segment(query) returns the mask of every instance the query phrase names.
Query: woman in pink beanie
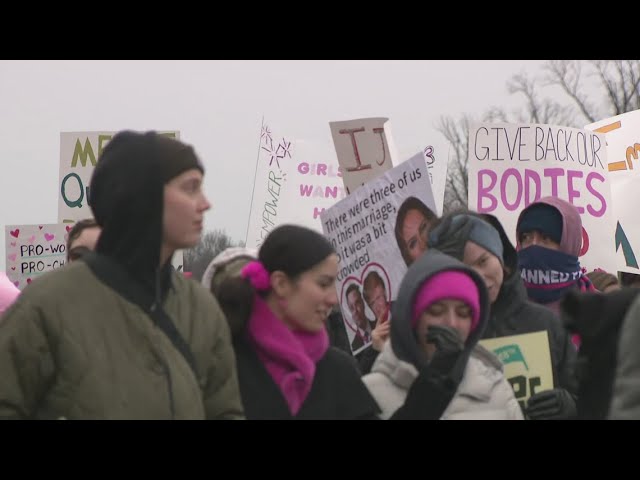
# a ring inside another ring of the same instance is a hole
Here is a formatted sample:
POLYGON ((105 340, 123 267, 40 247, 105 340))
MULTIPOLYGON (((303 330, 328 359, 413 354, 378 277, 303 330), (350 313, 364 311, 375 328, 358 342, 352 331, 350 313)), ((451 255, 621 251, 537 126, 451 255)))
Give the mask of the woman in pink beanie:
POLYGON ((478 327, 480 311, 478 290, 473 280, 465 273, 458 271, 442 271, 431 277, 422 284, 415 297, 411 325, 417 335, 418 342, 426 353, 429 361, 435 356, 436 350, 435 344, 428 341, 429 330, 434 326, 449 327, 457 332, 461 345, 466 341, 470 333, 478 327))
POLYGON ((392 313, 390 342, 386 343, 371 371, 363 379, 382 410, 381 419, 496 419, 521 420, 523 416, 511 387, 504 376, 502 363, 496 356, 477 343, 488 321, 489 301, 487 290, 481 277, 474 271, 457 260, 431 248, 411 265, 402 281, 392 313))

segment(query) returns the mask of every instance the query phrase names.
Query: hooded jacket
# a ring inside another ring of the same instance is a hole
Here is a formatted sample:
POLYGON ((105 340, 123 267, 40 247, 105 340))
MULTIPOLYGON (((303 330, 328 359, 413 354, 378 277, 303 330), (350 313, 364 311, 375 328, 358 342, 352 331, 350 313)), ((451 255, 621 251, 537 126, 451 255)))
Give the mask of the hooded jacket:
MULTIPOLYGON (((582 245, 582 223, 579 212, 574 207, 566 201, 557 197, 548 196, 530 204, 520 212, 517 223, 519 225, 523 215, 528 209, 537 204, 545 204, 556 208, 562 217, 562 234, 560 244, 560 251, 573 256, 578 256, 582 245)), ((519 239, 517 239, 517 250, 521 249, 519 239)))
MULTIPOLYGON (((544 307, 528 300, 527 292, 519 272, 517 253, 498 219, 492 215, 467 213, 466 215, 478 217, 488 222, 498 231, 503 249, 503 264, 505 268, 505 276, 498 296, 491 306, 489 319, 481 338, 495 338, 544 331, 548 333, 550 353, 555 386, 564 388, 575 394, 576 388, 573 375, 576 357, 576 350, 572 343, 569 335, 556 314, 544 307)), ((464 254, 464 247, 469 239, 469 228, 462 222, 456 230, 451 229, 441 232, 439 236, 443 241, 432 243, 431 247, 438 249, 462 261, 464 254)))
MULTIPOLYGON (((625 288, 610 293, 569 291, 564 297, 561 304, 564 323, 569 330, 580 335, 581 345, 576 364, 576 379, 578 387, 577 405, 577 418, 584 420, 605 420, 611 404, 619 347, 629 341, 633 347, 624 354, 637 357, 637 336, 631 335, 628 330, 621 336, 625 316, 640 293, 639 289, 625 288)), ((630 376, 622 382, 627 384, 619 390, 620 398, 630 391, 629 385, 633 376, 637 376, 637 371, 629 370, 630 376)))
POLYGON ((243 413, 228 326, 216 300, 201 286, 174 271, 169 258, 163 266, 159 266, 163 229, 164 184, 190 167, 202 169, 191 147, 153 133, 122 132, 113 137, 101 155, 91 180, 89 199, 96 221, 103 228, 95 252, 64 268, 44 274, 21 293, 0 326, 0 417, 16 418, 174 419, 241 418, 243 413), (158 313, 169 319, 187 354, 179 350, 179 343, 158 327, 158 313))
MULTIPOLYGON (((471 269, 460 262, 434 249, 430 249, 413 263, 402 280, 392 314, 390 341, 385 346, 373 366, 372 372, 362 378, 382 410, 381 419, 390 418, 404 404, 411 386, 420 374, 427 371, 429 367, 426 356, 417 341, 411 325, 412 309, 416 293, 425 281, 439 272, 450 270, 462 271, 469 275, 478 287, 480 299, 480 321, 467 338, 462 356, 466 361, 463 376, 450 401, 440 416, 441 419, 522 419, 522 413, 511 388, 504 376, 502 364, 494 354, 478 345, 488 321, 489 309, 488 296, 482 279, 471 269)), ((430 398, 424 398, 425 405, 430 398)), ((421 416, 416 411, 416 419, 421 416)))
MULTIPOLYGON (((556 208, 562 217, 562 233, 559 250, 564 253, 578 258, 582 243, 582 223, 579 212, 569 203, 559 198, 549 196, 541 199, 531 204, 521 211, 516 225, 520 224, 523 214, 534 205, 541 204, 549 205, 556 208)), ((560 305, 561 299, 555 301, 543 305, 558 315, 560 314, 560 305)), ((519 252, 522 248, 517 234, 517 242, 516 247, 519 252)))
MULTIPOLYGON (((640 420, 640 351, 637 346, 640 339, 640 297, 636 288, 626 288, 621 291, 604 295, 610 302, 615 299, 627 299, 630 303, 621 325, 616 315, 611 315, 607 318, 601 318, 598 323, 599 329, 597 340, 598 349, 594 348, 585 352, 584 356, 591 354, 591 358, 587 357, 591 364, 590 374, 593 386, 600 387, 599 391, 592 389, 589 393, 595 395, 584 401, 593 400, 596 406, 602 406, 602 402, 595 403, 599 400, 607 400, 606 395, 607 391, 603 386, 603 378, 606 386, 610 387, 611 375, 611 354, 615 356, 615 374, 608 418, 616 420, 640 420), (609 326, 609 335, 602 325, 609 326)), ((590 328, 595 331, 594 327, 590 328)))
POLYGON ((166 183, 181 173, 190 169, 204 170, 192 148, 183 143, 152 132, 142 134, 127 131, 119 133, 107 144, 92 174, 88 200, 96 221, 102 229, 95 250, 128 272, 129 276, 160 302, 167 290, 171 270, 171 257, 164 264, 160 265, 163 225, 164 188, 166 183))
POLYGON ((214 297, 195 282, 173 271, 162 307, 188 345, 195 361, 195 373, 182 355, 136 300, 122 295, 109 284, 100 280, 85 261, 76 261, 60 269, 44 274, 25 289, 6 313, 0 327, 0 418, 43 419, 229 419, 243 417, 235 366, 235 359, 225 319, 214 297))

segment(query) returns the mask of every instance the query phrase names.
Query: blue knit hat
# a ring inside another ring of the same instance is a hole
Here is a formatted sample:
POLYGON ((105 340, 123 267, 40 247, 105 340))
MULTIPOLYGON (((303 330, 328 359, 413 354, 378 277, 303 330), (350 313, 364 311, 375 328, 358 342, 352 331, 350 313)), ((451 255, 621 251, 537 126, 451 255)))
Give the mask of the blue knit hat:
POLYGON ((475 243, 497 257, 502 264, 504 264, 503 255, 504 250, 502 241, 498 232, 492 225, 478 217, 471 215, 462 213, 460 214, 450 214, 444 217, 439 224, 432 229, 430 233, 428 242, 429 248, 434 248, 463 262, 465 246, 468 241, 475 243))
POLYGON ((534 204, 523 211, 516 229, 518 239, 520 239, 522 234, 537 231, 546 235, 554 241, 559 244, 561 243, 563 228, 563 219, 561 213, 554 207, 550 205, 542 203, 534 204))

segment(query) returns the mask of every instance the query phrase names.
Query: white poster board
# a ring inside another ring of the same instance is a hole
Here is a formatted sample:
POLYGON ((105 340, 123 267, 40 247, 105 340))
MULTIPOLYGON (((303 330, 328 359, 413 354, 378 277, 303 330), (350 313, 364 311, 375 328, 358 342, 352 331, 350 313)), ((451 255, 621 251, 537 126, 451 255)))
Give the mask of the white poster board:
POLYGON ((6 275, 20 291, 42 274, 62 267, 66 262, 66 243, 68 232, 72 226, 63 224, 42 224, 38 225, 5 225, 6 264, 6 275))
MULTIPOLYGON (((425 158, 415 157, 387 171, 380 177, 357 189, 344 199, 321 214, 322 225, 325 236, 330 240, 339 256, 338 273, 336 287, 348 337, 354 354, 367 346, 365 334, 376 326, 377 321, 387 321, 390 304, 396 297, 400 282, 407 269, 407 264, 400 250, 416 240, 411 232, 406 236, 400 235, 399 242, 395 233, 397 225, 400 232, 411 231, 404 228, 414 217, 397 214, 408 206, 417 203, 434 213, 435 209, 425 158), (365 305, 364 312, 353 314, 356 310, 348 304, 357 302, 360 306, 365 305), (358 338, 360 330, 364 330, 362 338, 358 338), (353 289, 353 298, 347 298, 353 289), (360 321, 353 318, 360 314, 360 321), (363 321, 366 316, 369 326, 363 321)), ((418 225, 422 225, 419 210, 411 209, 417 220, 413 232, 418 232, 418 225)))
POLYGON ((357 188, 380 175, 391 168, 396 164, 397 154, 395 144, 392 137, 389 119, 383 117, 366 118, 343 121, 330 122, 330 127, 339 165, 343 176, 344 185, 348 194, 352 192, 357 188))
POLYGON ((346 196, 339 168, 329 148, 323 148, 309 141, 293 138, 287 135, 286 131, 263 120, 259 142, 259 148, 249 222, 245 244, 249 247, 258 248, 269 233, 278 225, 286 223, 298 224, 322 232, 320 217, 321 212, 346 196))
POLYGON ((640 110, 635 111, 612 117, 588 125, 584 128, 605 134, 608 163, 608 169, 612 195, 615 226, 615 239, 617 270, 631 273, 640 274, 640 222, 636 211, 640 195, 640 110))
POLYGON ((529 204, 545 196, 554 196, 564 199, 576 207, 581 216, 583 227, 583 240, 580 256, 581 265, 587 269, 602 268, 608 271, 616 271, 614 232, 615 226, 613 214, 604 135, 586 130, 552 125, 528 124, 481 123, 471 127, 469 133, 469 191, 468 206, 471 210, 495 215, 502 223, 512 242, 516 245, 516 227, 518 215, 529 204))

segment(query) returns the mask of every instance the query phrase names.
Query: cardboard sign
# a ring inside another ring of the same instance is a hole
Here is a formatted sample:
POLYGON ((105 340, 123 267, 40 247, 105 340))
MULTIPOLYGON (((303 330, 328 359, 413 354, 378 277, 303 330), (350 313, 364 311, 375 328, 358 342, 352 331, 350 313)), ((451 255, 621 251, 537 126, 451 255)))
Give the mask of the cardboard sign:
POLYGON ((381 177, 369 182, 321 214, 322 226, 325 236, 330 240, 339 256, 339 271, 336 281, 336 286, 348 336, 354 353, 370 344, 370 332, 379 322, 388 320, 390 304, 396 297, 400 282, 410 263, 426 250, 426 236, 436 213, 425 161, 423 157, 415 157, 384 173, 381 177))

